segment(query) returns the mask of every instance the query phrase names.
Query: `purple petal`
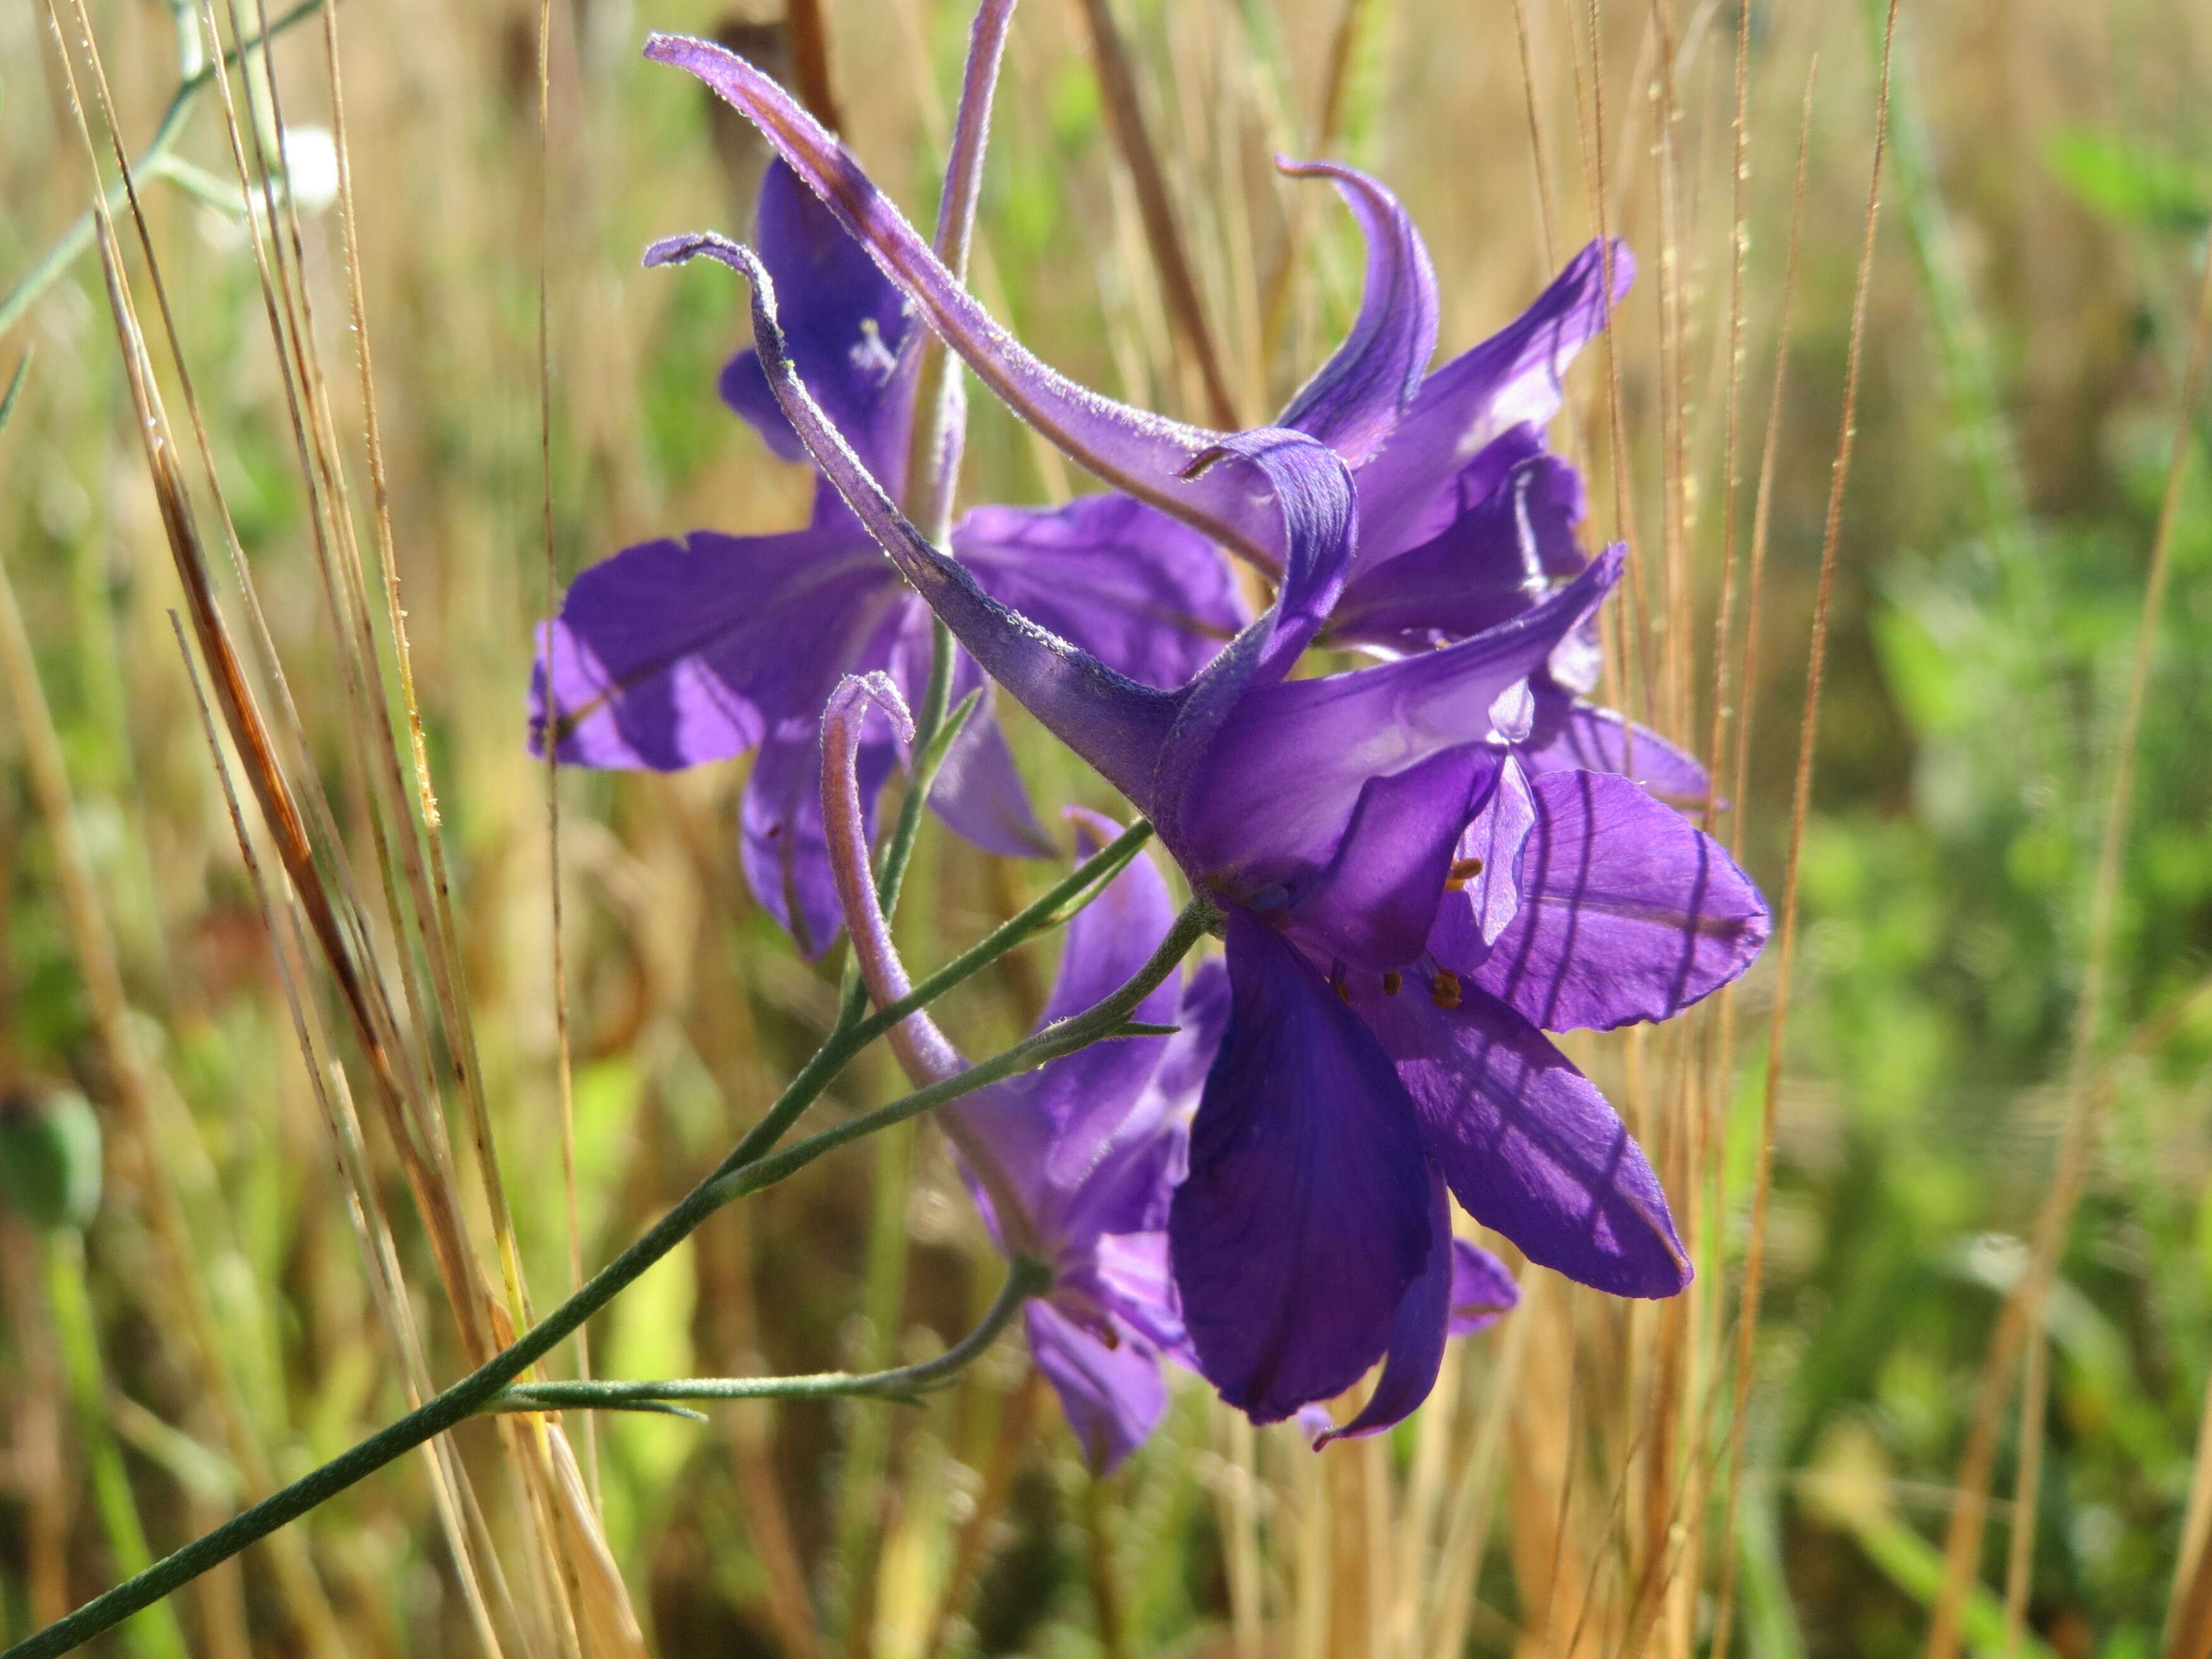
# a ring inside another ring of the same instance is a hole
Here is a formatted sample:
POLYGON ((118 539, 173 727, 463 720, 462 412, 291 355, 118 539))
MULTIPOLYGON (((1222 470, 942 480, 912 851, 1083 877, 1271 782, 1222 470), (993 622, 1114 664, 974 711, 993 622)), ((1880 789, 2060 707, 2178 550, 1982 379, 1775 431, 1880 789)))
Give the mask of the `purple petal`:
POLYGON ((1419 956, 1429 939, 1474 797, 1501 765, 1498 750, 1470 743, 1431 757, 1403 771, 1370 780, 1362 790, 1334 859, 1312 882, 1299 886, 1289 901, 1289 915, 1300 935, 1352 964, 1381 969, 1401 966, 1419 956))
MULTIPOLYGON (((1052 857, 1058 849, 1037 820, 994 708, 994 689, 965 653, 957 653, 951 695, 954 707, 973 692, 981 699, 945 753, 927 802, 942 821, 971 843, 1003 857, 1052 857)), ((919 682, 926 673, 927 625, 920 614, 908 638, 915 648, 901 653, 919 682)))
POLYGON ((1165 1356, 1195 1370, 1196 1361, 1189 1348, 1163 1218, 1162 1226, 1102 1237, 1094 1252, 1094 1278, 1106 1310, 1122 1328, 1133 1330, 1165 1356))
POLYGON ((1423 544, 1396 553, 1363 552, 1329 622, 1327 638, 1331 644, 1370 644, 1401 651, 1419 649, 1481 631, 1528 608, 1547 591, 1553 580, 1572 577, 1586 562, 1574 532, 1584 512, 1582 480, 1572 466, 1543 451, 1533 428, 1522 425, 1496 441, 1461 475, 1461 506, 1447 523, 1423 544), (1492 474, 1485 486, 1477 474, 1492 474))
POLYGON ((1091 1470, 1099 1475, 1109 1473, 1148 1437, 1164 1410, 1167 1392, 1151 1346, 1132 1337, 1111 1347, 1044 1301, 1031 1301, 1025 1310, 1027 1334, 1038 1369, 1054 1389, 1091 1470))
POLYGON ((1186 1323, 1203 1372, 1228 1401, 1261 1422, 1276 1421, 1351 1386, 1386 1350, 1398 1304, 1429 1261, 1435 1231, 1419 1138, 1404 1089, 1374 1038, 1303 956, 1246 911, 1231 910, 1227 925, 1231 1021, 1194 1125, 1190 1170, 1170 1206, 1170 1237, 1186 1323))
POLYGON ((1118 404, 1073 383, 1036 359, 965 293, 920 235, 833 138, 769 77, 718 45, 684 37, 653 34, 646 42, 645 55, 692 72, 751 121, 917 305, 955 352, 1022 418, 1109 483, 1176 517, 1265 568, 1280 569, 1283 561, 1274 514, 1246 478, 1212 471, 1194 478, 1183 476, 1223 435, 1118 404))
POLYGON ((1619 574, 1620 556, 1609 550, 1565 589, 1501 627, 1448 647, 1346 673, 1257 687, 1241 698, 1172 812, 1155 811, 1154 821, 1194 883, 1247 899, 1269 887, 1306 880, 1333 861, 1363 791, 1372 778, 1404 771, 1446 750, 1488 738, 1492 704, 1541 665, 1558 640, 1600 600, 1619 574))
POLYGON ((1413 223, 1393 195, 1375 179, 1348 167, 1326 162, 1278 163, 1284 173, 1298 178, 1328 177, 1335 180, 1367 240, 1368 259, 1361 310, 1343 344, 1291 401, 1277 424, 1305 432, 1327 444, 1356 468, 1378 448, 1417 390, 1435 346, 1437 322, 1436 276, 1430 258, 1413 223))
POLYGON ((1668 1019, 1745 971, 1768 938, 1768 912, 1761 895, 1720 845, 1624 777, 1587 772, 1556 772, 1534 782, 1534 819, 1517 864, 1518 913, 1473 974, 1473 981, 1545 1030, 1607 1029, 1635 1021, 1668 1019))
MULTIPOLYGON (((1166 1192, 1182 1169, 1183 1133, 1150 1087, 1170 1041, 1155 1036, 1097 1042, 948 1104, 939 1114, 963 1139, 986 1147, 1048 1248, 1086 1249, 1102 1233, 1159 1226, 1166 1192)), ((1127 981, 1172 926, 1175 908, 1153 860, 1139 854, 1070 923, 1056 983, 1039 1027, 1085 1012, 1127 981)), ((1141 1024, 1164 1024, 1173 1019, 1180 987, 1173 976, 1150 994, 1131 1017, 1141 1024)), ((1090 822, 1079 836, 1086 856, 1119 827, 1085 813, 1090 822)))
MULTIPOLYGON (((906 300, 837 220, 786 164, 775 161, 763 175, 755 247, 786 300, 779 317, 793 361, 819 403, 867 465, 894 492, 902 487, 912 409, 913 355, 903 353, 913 321, 906 300)), ((755 352, 735 355, 721 373, 719 390, 729 406, 758 431, 773 452, 787 460, 804 459, 803 448, 773 396, 755 352)))
MULTIPOLYGON (((1361 471, 1361 543, 1369 557, 1382 557, 1426 540, 1447 522, 1453 508, 1452 479, 1462 465, 1512 426, 1547 424, 1560 406, 1563 374, 1581 347, 1603 328, 1611 308, 1604 289, 1605 249, 1595 242, 1582 251, 1528 310, 1508 327, 1429 375, 1383 447, 1361 471)), ((1625 296, 1634 276, 1634 263, 1624 244, 1613 244, 1613 304, 1625 296)))
POLYGON ((1334 1439, 1359 1437, 1393 1427, 1424 1402, 1433 1388, 1443 1353, 1456 1277, 1456 1254, 1443 1182, 1432 1167, 1429 1170, 1431 1244, 1427 1265, 1401 1299, 1395 1316, 1382 1374, 1362 1410, 1348 1423, 1316 1438, 1316 1449, 1334 1439))
POLYGON ((988 506, 971 510, 952 533, 952 550, 994 597, 1135 681, 1165 690, 1176 689, 1194 677, 1243 626, 1247 618, 1228 569, 1208 541, 1188 526, 1123 495, 1088 495, 1054 511, 988 506))
MULTIPOLYGON (((1129 1121, 1164 1055, 1166 1038, 1133 1037, 1091 1044, 1043 1067, 1051 1081, 1038 1092, 1056 1127, 1046 1179, 1059 1190, 1073 1191, 1097 1166, 1115 1141, 1149 1135, 1158 1123, 1129 1121)), ((1068 925, 1060 966, 1039 1026, 1081 1015, 1120 988, 1141 968, 1173 925, 1176 908, 1154 860, 1140 852, 1068 925)), ((1154 989, 1129 1018, 1137 1024, 1171 1024, 1181 992, 1179 971, 1154 989)), ((1094 820, 1079 831, 1079 851, 1086 857, 1120 830, 1109 821, 1094 820)))
POLYGON ((1389 994, 1362 977, 1349 981, 1354 1004, 1387 1050, 1416 1106, 1422 1139, 1459 1202, 1478 1221, 1510 1238, 1530 1260, 1601 1291, 1632 1297, 1671 1296, 1688 1282, 1692 1273, 1659 1184, 1642 1152, 1601 1093, 1536 1029, 1512 1010, 1468 987, 1456 1008, 1444 1007, 1409 975, 1398 994, 1389 994))
MULTIPOLYGON (((740 855, 747 881, 757 902, 788 931, 805 955, 817 957, 835 942, 843 925, 822 808, 823 774, 819 715, 781 721, 761 744, 740 805, 740 855)), ((872 842, 876 805, 884 784, 899 764, 898 745, 888 732, 878 729, 857 744, 855 774, 860 805, 863 846, 872 842)))
POLYGON ((1709 775, 1696 759, 1658 735, 1612 711, 1539 686, 1536 723, 1529 741, 1521 750, 1522 762, 1534 774, 1578 769, 1631 777, 1667 804, 1685 809, 1703 809, 1710 791, 1709 775))
POLYGON ((1219 957, 1208 957, 1189 974, 1175 1023, 1180 1027, 1155 1073, 1153 1086, 1166 1097, 1171 1110, 1184 1114, 1194 1108, 1225 1032, 1231 1004, 1226 967, 1219 957))
POLYGON ((1486 1329, 1518 1304, 1521 1291, 1511 1273, 1498 1258, 1469 1241, 1453 1239, 1449 1335, 1455 1339, 1486 1329))
POLYGON ((1438 960, 1477 960, 1512 920, 1519 908, 1518 860, 1535 817, 1533 793, 1523 769, 1516 763, 1501 767, 1497 787, 1480 813, 1469 823, 1455 851, 1462 867, 1478 861, 1480 866, 1468 876, 1464 905, 1447 903, 1440 908, 1437 933, 1430 939, 1431 951, 1451 952, 1438 960), (1459 918, 1473 937, 1463 939, 1449 928, 1446 912, 1459 918))
MULTIPOLYGON (((876 665, 862 661, 903 600, 895 579, 858 535, 814 530, 746 538, 708 532, 632 546, 579 574, 550 633, 560 758, 571 763, 669 770, 739 755, 760 742, 769 726, 790 717, 812 723, 841 673, 876 665)), ((546 634, 541 631, 532 690, 532 749, 543 752, 546 634)))
POLYGON ((1237 636, 1182 692, 1146 794, 1137 798, 1187 871, 1183 817, 1196 789, 1210 788, 1213 750, 1226 722, 1243 712, 1251 690, 1282 680, 1325 622, 1340 592, 1350 556, 1355 501, 1348 471, 1338 457, 1308 437, 1280 429, 1262 429, 1225 439, 1218 453, 1244 461, 1270 479, 1282 516, 1288 557, 1275 601, 1264 615, 1237 636))

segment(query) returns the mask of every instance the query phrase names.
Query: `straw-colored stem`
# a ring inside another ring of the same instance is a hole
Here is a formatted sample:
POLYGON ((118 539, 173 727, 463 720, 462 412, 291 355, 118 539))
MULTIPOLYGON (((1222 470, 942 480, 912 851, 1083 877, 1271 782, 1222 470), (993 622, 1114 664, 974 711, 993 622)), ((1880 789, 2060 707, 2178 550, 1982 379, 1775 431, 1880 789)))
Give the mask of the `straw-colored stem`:
POLYGON ((1215 426, 1231 430, 1242 425, 1205 312, 1195 276, 1176 217, 1166 178, 1147 125, 1129 52, 1106 0, 1079 0, 1110 131, 1129 174, 1173 334, 1197 368, 1206 404, 1206 418, 1215 426))

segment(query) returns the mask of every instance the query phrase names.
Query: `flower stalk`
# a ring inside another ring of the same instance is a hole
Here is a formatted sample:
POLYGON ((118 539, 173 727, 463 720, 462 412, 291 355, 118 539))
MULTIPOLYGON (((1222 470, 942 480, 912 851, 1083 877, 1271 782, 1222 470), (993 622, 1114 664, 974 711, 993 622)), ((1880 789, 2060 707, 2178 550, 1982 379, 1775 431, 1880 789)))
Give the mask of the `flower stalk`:
MULTIPOLYGON (((1097 1041, 1122 1034, 1131 1012, 1170 974, 1212 921, 1210 906, 1194 901, 1146 965, 1126 984, 1083 1015, 1049 1027, 987 1062, 772 1153, 782 1133, 854 1056, 914 1009, 899 1005, 862 1020, 852 997, 819 1050, 734 1151, 654 1225, 513 1345, 427 1402, 307 1475, 17 1644, 0 1659, 57 1659, 155 1602, 400 1457, 476 1414, 499 1410, 508 1387, 728 1203, 777 1183, 830 1151, 1097 1041)), ((1010 950, 1102 877, 1102 866, 1126 862, 1146 837, 1133 829, 1039 901, 906 999, 919 1006, 1010 950)))

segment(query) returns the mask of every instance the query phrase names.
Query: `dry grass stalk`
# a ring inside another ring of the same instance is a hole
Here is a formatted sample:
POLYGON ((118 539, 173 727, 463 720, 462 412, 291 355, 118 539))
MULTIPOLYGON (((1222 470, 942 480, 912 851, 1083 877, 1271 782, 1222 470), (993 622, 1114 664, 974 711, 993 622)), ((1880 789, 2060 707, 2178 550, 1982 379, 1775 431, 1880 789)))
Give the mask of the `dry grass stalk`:
POLYGON ((1200 378, 1207 421, 1232 430, 1242 423, 1210 326, 1159 159, 1146 124, 1140 92, 1127 48, 1106 0, 1079 0, 1109 128, 1127 167, 1167 313, 1168 325, 1200 378))

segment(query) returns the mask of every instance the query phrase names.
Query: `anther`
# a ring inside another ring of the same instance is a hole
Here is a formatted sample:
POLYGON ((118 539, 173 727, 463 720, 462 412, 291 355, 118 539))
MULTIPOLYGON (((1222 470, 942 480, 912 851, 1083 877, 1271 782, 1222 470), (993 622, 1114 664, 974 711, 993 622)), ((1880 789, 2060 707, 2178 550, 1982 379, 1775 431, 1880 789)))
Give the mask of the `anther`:
POLYGON ((1480 858, 1468 858, 1455 860, 1449 868, 1445 884, 1447 890, 1460 891, 1464 890, 1469 879, 1480 874, 1486 866, 1480 858))
POLYGON ((1400 992, 1402 985, 1402 975, 1397 970, 1385 970, 1382 979, 1382 989, 1386 994, 1395 996, 1400 992))
POLYGON ((1437 1007, 1447 1011, 1457 1008, 1461 1002, 1461 985, 1457 975, 1451 969, 1439 968, 1431 983, 1431 1002, 1437 1007))
POLYGON ((1348 1004, 1352 999, 1346 978, 1345 964, 1340 960, 1333 963, 1329 977, 1331 988, 1341 1000, 1348 1004))

